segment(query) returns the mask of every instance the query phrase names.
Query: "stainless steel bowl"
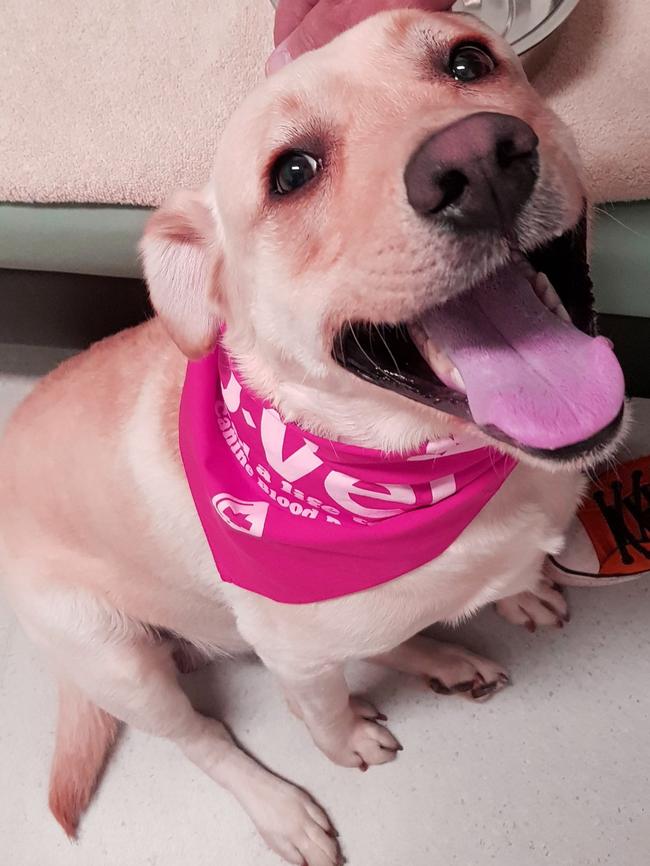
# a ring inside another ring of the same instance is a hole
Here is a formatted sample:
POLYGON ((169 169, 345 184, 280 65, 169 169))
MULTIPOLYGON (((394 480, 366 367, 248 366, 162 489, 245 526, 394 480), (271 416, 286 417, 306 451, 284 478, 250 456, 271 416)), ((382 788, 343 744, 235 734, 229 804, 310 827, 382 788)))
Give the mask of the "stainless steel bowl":
POLYGON ((536 62, 543 57, 544 52, 540 51, 546 42, 577 6, 580 0, 457 0, 453 8, 456 11, 470 12, 484 21, 507 40, 528 66, 534 57, 536 62))

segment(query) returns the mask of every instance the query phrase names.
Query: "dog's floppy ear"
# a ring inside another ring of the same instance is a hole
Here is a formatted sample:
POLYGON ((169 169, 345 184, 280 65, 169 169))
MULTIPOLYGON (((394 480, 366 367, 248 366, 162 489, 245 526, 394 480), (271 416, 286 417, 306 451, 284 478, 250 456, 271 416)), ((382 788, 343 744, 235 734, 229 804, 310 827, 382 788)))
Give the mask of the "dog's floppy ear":
POLYGON ((222 268, 222 252, 219 226, 210 206, 207 191, 180 191, 171 196, 149 219, 140 246, 147 282, 152 303, 171 337, 185 355, 193 359, 206 355, 214 346, 219 330, 220 279, 222 268))

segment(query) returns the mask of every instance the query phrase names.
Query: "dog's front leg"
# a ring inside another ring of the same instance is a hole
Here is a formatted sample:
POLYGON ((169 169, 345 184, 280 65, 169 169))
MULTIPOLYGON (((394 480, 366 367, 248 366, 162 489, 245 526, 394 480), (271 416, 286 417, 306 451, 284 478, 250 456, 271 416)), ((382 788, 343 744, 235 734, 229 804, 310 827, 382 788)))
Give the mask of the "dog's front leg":
POLYGON ((306 724, 315 743, 334 763, 348 767, 354 767, 364 770, 370 765, 385 763, 394 759, 396 752, 402 748, 392 735, 379 721, 386 720, 370 703, 350 696, 342 664, 295 665, 265 657, 264 661, 279 679, 290 707, 306 724))

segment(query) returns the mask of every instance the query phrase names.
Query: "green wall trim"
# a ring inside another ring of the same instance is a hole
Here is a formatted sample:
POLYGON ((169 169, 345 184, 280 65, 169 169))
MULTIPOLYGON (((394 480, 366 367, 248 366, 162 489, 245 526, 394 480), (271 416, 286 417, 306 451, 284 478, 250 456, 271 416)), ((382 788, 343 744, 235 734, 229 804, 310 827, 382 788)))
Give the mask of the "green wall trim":
POLYGON ((120 206, 67 204, 61 205, 0 204, 0 267, 10 269, 35 270, 136 278, 141 276, 137 245, 150 210, 146 208, 120 206))
MULTIPOLYGON (((124 206, 67 204, 60 205, 0 204, 0 268, 62 272, 118 277, 141 277, 137 245, 150 209, 124 206)), ((598 209, 594 223, 593 270, 599 312, 620 315, 650 317, 650 201, 611 204, 598 209)))

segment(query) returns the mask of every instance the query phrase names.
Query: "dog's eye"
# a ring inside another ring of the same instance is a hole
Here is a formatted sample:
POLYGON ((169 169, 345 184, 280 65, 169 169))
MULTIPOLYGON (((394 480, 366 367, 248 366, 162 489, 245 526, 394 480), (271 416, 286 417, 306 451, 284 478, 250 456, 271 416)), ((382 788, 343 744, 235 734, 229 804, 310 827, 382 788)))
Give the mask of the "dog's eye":
POLYGON ((471 82, 489 75, 495 68, 496 64, 492 56, 485 48, 472 44, 459 46, 452 52, 448 66, 448 71, 453 78, 460 82, 471 82))
POLYGON ((280 156, 274 165, 271 174, 271 182, 272 190, 278 194, 282 195, 290 193, 305 185, 315 178, 322 166, 321 161, 308 153, 297 151, 291 151, 280 156))

